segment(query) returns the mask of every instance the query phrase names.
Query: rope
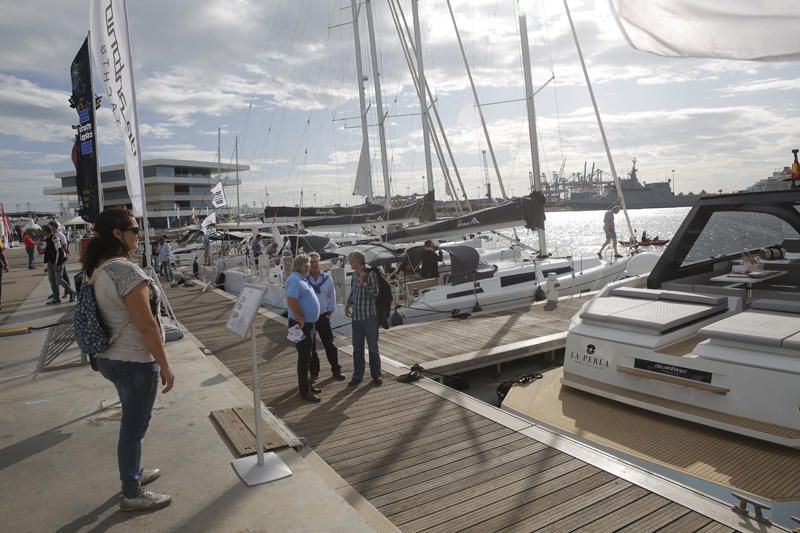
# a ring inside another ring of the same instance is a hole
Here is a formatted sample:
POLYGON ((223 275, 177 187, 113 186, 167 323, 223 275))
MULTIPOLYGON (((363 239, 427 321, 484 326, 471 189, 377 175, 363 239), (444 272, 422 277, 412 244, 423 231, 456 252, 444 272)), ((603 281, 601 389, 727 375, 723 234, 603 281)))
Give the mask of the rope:
MULTIPOLYGON (((519 384, 527 384, 543 378, 542 374, 537 373, 523 375, 509 380, 470 378, 470 381, 484 383, 494 383, 511 386, 519 384)), ((427 370, 419 364, 415 364, 411 366, 408 374, 398 377, 397 381, 405 383, 409 383, 417 381, 422 378, 424 373, 444 378, 449 378, 454 376, 427 370)))

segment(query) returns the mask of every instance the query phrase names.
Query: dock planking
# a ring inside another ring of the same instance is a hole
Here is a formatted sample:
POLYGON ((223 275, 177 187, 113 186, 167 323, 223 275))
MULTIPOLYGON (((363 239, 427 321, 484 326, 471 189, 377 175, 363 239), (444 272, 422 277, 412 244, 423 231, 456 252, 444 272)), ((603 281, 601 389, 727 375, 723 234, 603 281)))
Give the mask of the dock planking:
POLYGON ((566 334, 571 318, 594 293, 562 297, 556 306, 541 301, 526 307, 497 312, 478 314, 465 319, 451 319, 400 326, 381 332, 381 355, 408 367, 418 363, 428 370, 447 374, 461 372, 506 362, 533 355, 548 353, 564 347, 566 343, 566 334))
MULTIPOLYGON (((380 388, 365 382, 354 389, 331 379, 323 353, 319 386, 323 388, 321 404, 304 403, 298 396, 295 347, 286 340, 286 323, 265 313, 257 315, 256 325, 262 400, 297 434, 306 438, 310 446, 344 479, 403 531, 531 531, 548 527, 564 531, 563 525, 600 531, 626 528, 649 532, 674 525, 684 532, 718 525, 721 531, 731 531, 714 521, 581 460, 571 456, 413 384, 403 384, 387 378, 380 388), (605 509, 602 503, 613 499, 613 505, 605 509), (608 529, 592 527, 601 521, 608 529)), ((217 291, 202 292, 196 288, 167 288, 172 306, 182 324, 247 386, 252 385, 252 365, 249 339, 243 341, 223 328, 233 300, 217 291)), ((352 371, 352 358, 341 352, 340 358, 345 374, 352 371)), ((514 331, 521 319, 499 318, 512 323, 505 332, 514 331)))

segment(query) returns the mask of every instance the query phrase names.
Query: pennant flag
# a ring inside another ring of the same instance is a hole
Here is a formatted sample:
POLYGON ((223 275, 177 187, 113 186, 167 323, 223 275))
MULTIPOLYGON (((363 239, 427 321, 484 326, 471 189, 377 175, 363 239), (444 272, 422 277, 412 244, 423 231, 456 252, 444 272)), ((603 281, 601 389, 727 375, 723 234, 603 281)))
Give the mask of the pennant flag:
POLYGON ((713 0, 611 0, 612 10, 625 37, 634 48, 664 56, 699 57, 742 60, 783 61, 800 59, 800 40, 797 35, 800 22, 797 0, 728 0, 724 2, 713 0))
POLYGON ((103 82, 106 97, 109 101, 114 118, 123 141, 125 175, 128 195, 131 200, 134 216, 143 217, 144 201, 142 162, 133 74, 133 64, 127 20, 127 12, 125 0, 90 0, 90 25, 91 51, 95 65, 103 82))
POLYGON ((221 181, 211 189, 212 197, 212 204, 214 208, 218 208, 226 206, 227 204, 225 197, 222 181, 221 181))
POLYGON ((217 221, 216 220, 216 212, 214 212, 209 215, 202 221, 201 226, 202 227, 204 232, 208 232, 208 226, 212 225, 216 225, 217 221))
POLYGON ((101 193, 99 183, 95 119, 95 97, 92 87, 92 80, 91 61, 89 53, 89 41, 87 37, 72 62, 70 68, 72 92, 70 99, 70 106, 76 110, 79 118, 75 140, 72 151, 72 158, 76 171, 76 184, 78 200, 78 214, 87 222, 94 223, 100 211, 100 201, 101 193))

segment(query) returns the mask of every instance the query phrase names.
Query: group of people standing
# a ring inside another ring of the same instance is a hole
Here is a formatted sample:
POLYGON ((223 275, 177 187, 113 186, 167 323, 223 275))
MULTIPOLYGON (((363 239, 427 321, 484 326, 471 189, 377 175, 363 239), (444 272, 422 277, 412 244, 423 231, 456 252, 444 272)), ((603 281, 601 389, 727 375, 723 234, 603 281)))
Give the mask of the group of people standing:
MULTIPOLYGON (((325 350, 331 368, 332 378, 339 381, 345 381, 338 359, 338 350, 333 342, 333 333, 329 318, 336 308, 336 295, 333 281, 329 275, 320 269, 320 256, 316 253, 296 255, 292 262, 292 274, 286 279, 285 288, 288 310, 289 328, 299 328, 303 334, 301 339, 295 343, 298 358, 297 367, 299 394, 305 401, 320 402, 321 388, 315 385, 320 373, 320 361, 317 350, 316 337, 318 333, 325 350)), ((369 369, 373 385, 380 386, 382 382, 378 340, 379 324, 376 303, 379 292, 377 272, 367 268, 364 255, 354 251, 348 258, 352 268, 351 292, 345 307, 345 315, 352 318, 352 335, 354 370, 348 386, 355 387, 363 381, 365 372, 365 343, 368 350, 369 369)))

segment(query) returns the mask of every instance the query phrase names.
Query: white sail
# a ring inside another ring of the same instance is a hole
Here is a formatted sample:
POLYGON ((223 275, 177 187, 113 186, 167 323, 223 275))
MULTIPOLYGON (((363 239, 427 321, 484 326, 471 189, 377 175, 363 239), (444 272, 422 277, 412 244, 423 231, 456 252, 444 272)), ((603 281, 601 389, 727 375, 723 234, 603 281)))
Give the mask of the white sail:
POLYGON ((362 142, 362 146, 359 159, 353 193, 355 195, 370 197, 372 196, 372 189, 369 154, 368 144, 365 138, 362 142))
POLYGON ((610 0, 612 10, 625 37, 634 48, 663 56, 716 58, 723 59, 772 61, 800 60, 800 14, 796 0, 693 0, 610 0))

